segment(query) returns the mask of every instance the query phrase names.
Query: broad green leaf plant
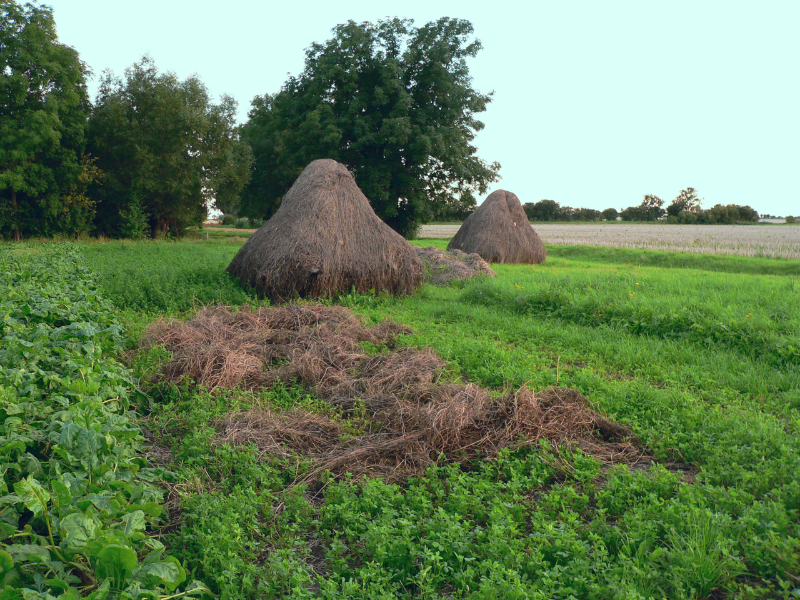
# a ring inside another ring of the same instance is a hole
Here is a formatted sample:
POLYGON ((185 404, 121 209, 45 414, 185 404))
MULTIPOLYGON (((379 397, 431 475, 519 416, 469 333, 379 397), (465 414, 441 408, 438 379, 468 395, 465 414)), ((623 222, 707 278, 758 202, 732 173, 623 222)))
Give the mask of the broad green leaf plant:
POLYGON ((95 598, 160 599, 208 595, 200 582, 190 582, 181 562, 165 553, 164 545, 149 533, 162 512, 162 491, 155 483, 165 476, 164 470, 151 468, 140 452, 143 436, 130 409, 131 392, 136 388, 130 372, 115 359, 124 339, 111 305, 94 282, 74 245, 47 245, 27 254, 16 249, 0 255, 0 472, 3 478, 0 489, 0 598, 51 599, 95 598))

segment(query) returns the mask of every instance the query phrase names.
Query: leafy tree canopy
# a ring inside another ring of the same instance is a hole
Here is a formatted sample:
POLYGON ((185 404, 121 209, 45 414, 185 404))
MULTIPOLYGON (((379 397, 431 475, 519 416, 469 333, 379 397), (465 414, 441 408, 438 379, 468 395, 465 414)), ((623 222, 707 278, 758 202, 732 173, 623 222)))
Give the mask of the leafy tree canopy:
POLYGON ((602 214, 603 218, 608 221, 616 221, 619 214, 615 208, 608 208, 604 210, 603 209, 602 214))
POLYGON ((334 37, 323 44, 313 44, 306 54, 305 68, 298 77, 290 77, 278 94, 255 97, 242 137, 253 147, 255 162, 252 180, 243 195, 242 214, 267 219, 278 207, 282 197, 305 166, 317 158, 331 158, 348 165, 379 217, 404 235, 413 235, 418 225, 444 212, 443 206, 464 210, 475 206, 474 192, 486 193, 488 184, 498 179, 499 163, 488 164, 477 157, 473 139, 483 125, 475 116, 484 111, 492 98, 473 89, 466 61, 481 49, 480 41, 472 39, 473 26, 466 20, 443 18, 416 29, 411 20, 390 19, 376 24, 348 22, 333 29, 334 37))
POLYGON ((635 207, 629 207, 623 210, 620 214, 623 221, 655 221, 664 216, 665 212, 663 208, 664 201, 657 196, 652 194, 646 194, 640 205, 635 207))
POLYGON ((236 204, 241 190, 248 178, 252 155, 246 145, 240 141, 235 119, 236 103, 231 97, 223 96, 219 104, 212 103, 207 89, 196 75, 181 81, 172 72, 160 73, 152 59, 146 56, 126 70, 123 80, 106 71, 101 81, 95 108, 89 123, 90 146, 105 174, 103 185, 94 191, 103 199, 98 208, 98 231, 111 235, 126 235, 141 231, 141 222, 147 222, 153 237, 172 231, 178 234, 186 227, 200 223, 207 215, 207 205, 215 199, 222 204, 236 204))
POLYGON ((86 188, 99 174, 91 158, 84 156, 86 116, 89 108, 85 79, 89 71, 74 49, 58 42, 52 11, 49 7, 30 4, 21 5, 9 0, 0 0, 0 146, 0 233, 22 239, 23 235, 51 235, 57 232, 76 233, 87 228, 93 212, 93 203, 84 193, 86 188))
POLYGON ((669 216, 675 216, 684 211, 693 212, 695 213, 699 211, 701 201, 698 196, 696 190, 692 186, 680 191, 678 196, 674 199, 666 209, 669 216))

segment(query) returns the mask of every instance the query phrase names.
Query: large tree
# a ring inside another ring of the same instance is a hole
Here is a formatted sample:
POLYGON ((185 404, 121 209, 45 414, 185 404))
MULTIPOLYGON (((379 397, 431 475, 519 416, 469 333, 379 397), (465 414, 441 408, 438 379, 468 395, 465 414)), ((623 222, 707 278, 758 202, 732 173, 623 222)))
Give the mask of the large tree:
POLYGON ((663 208, 664 201, 654 194, 648 194, 643 197, 642 203, 638 206, 625 208, 620 214, 623 221, 655 221, 663 217, 666 211, 663 208))
POLYGON ((51 235, 58 232, 77 233, 87 228, 93 213, 93 202, 85 195, 85 188, 99 174, 91 158, 84 155, 86 118, 89 108, 86 84, 88 69, 80 60, 75 50, 58 42, 52 11, 49 7, 30 4, 21 5, 9 0, 0 0, 0 233, 19 240, 26 235, 51 235))
POLYGON ((468 21, 446 18, 416 28, 410 20, 391 19, 374 24, 349 22, 333 29, 334 36, 323 44, 313 44, 306 52, 305 68, 299 76, 290 78, 278 93, 255 98, 242 135, 254 150, 255 160, 252 178, 243 195, 242 214, 267 219, 278 207, 282 197, 305 166, 316 158, 331 158, 347 164, 378 215, 403 235, 412 235, 418 225, 448 207, 462 211, 475 205, 474 192, 486 193, 488 184, 496 180, 500 164, 488 164, 477 157, 473 137, 484 125, 474 117, 485 110, 491 97, 474 90, 466 61, 481 49, 480 42, 472 38, 473 28, 468 21))
POLYGON ((699 212, 701 201, 697 194, 697 192, 692 186, 680 191, 678 196, 670 203, 666 210, 669 216, 677 216, 682 212, 686 211, 695 213, 699 212))
POLYGON ((125 71, 124 80, 106 71, 101 81, 95 108, 89 123, 90 147, 105 175, 102 184, 93 191, 101 198, 97 215, 98 230, 109 235, 123 235, 131 229, 131 215, 144 215, 153 237, 172 231, 179 235, 185 227, 198 224, 206 217, 208 204, 216 198, 234 204, 248 177, 252 156, 245 144, 240 141, 235 119, 236 101, 224 95, 219 105, 212 103, 207 89, 195 75, 181 82, 173 72, 160 73, 151 58, 146 56, 125 71))

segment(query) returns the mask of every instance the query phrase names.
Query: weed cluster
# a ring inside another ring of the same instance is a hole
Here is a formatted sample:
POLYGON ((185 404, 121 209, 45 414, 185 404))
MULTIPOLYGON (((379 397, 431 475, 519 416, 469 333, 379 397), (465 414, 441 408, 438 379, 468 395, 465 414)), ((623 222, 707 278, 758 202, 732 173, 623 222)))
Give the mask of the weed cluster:
POLYGON ((200 304, 216 303, 237 304, 257 301, 255 294, 243 289, 224 272, 236 252, 236 247, 224 243, 186 240, 174 242, 147 242, 133 243, 125 241, 88 245, 82 249, 90 269, 94 272, 105 293, 120 309, 152 314, 175 313, 185 312, 200 304))

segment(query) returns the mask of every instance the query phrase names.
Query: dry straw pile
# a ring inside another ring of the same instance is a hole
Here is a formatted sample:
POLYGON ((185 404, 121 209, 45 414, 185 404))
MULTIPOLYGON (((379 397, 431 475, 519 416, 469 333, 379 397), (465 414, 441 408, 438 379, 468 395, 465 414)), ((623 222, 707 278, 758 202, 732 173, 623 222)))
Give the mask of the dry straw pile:
POLYGON ((415 247, 417 253, 422 260, 426 268, 425 280, 435 285, 446 285, 453 281, 458 281, 480 276, 496 277, 496 273, 491 268, 478 254, 468 254, 458 250, 449 251, 445 252, 433 246, 428 247, 415 247))
POLYGON ((536 264, 544 262, 546 255, 545 247, 536 233, 531 227, 518 198, 515 194, 502 190, 498 190, 490 194, 487 198, 464 222, 448 245, 447 250, 457 249, 467 253, 476 253, 489 263, 525 263, 536 264))
POLYGON ((251 236, 234 258, 227 271, 256 288, 259 294, 277 303, 295 297, 324 297, 353 288, 362 292, 372 289, 400 295, 413 293, 422 283, 425 269, 412 247, 377 216, 345 166, 332 160, 315 160, 308 165, 284 197, 280 207, 270 220, 251 236))
POLYGON ((541 439, 572 446, 607 462, 633 462, 642 456, 629 429, 599 416, 576 390, 552 389, 537 393, 525 388, 497 396, 476 385, 440 381, 445 362, 430 349, 395 348, 395 337, 411 330, 390 321, 369 328, 345 308, 305 304, 234 312, 222 307, 205 309, 189 322, 157 322, 146 333, 142 345, 164 344, 173 356, 157 378, 178 383, 185 376, 211 389, 237 385, 254 390, 278 382, 297 381, 342 411, 342 418, 305 411, 276 412, 268 409, 231 414, 216 424, 220 442, 235 445, 254 443, 266 454, 289 456, 297 452, 313 458, 315 467, 305 479, 312 480, 328 469, 335 474, 373 475, 396 481, 420 473, 441 455, 460 461, 496 455, 501 448, 535 444, 541 439), (362 422, 360 435, 347 435, 347 424, 362 422), (361 342, 369 342, 382 348, 381 353, 369 355, 361 342))

